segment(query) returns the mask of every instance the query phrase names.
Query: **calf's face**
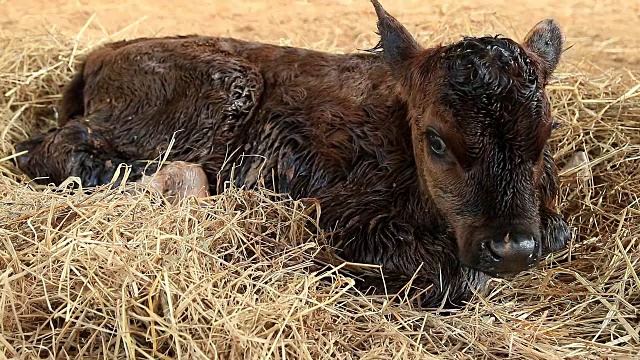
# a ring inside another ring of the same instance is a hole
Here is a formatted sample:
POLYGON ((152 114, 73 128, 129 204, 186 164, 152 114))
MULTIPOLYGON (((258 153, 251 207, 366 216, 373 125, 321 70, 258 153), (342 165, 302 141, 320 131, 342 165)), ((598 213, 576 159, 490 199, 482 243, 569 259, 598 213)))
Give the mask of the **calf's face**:
POLYGON ((549 102, 544 90, 547 81, 559 61, 563 40, 559 27, 553 20, 542 21, 531 30, 522 45, 502 37, 467 38, 452 45, 425 50, 413 39, 402 25, 394 19, 374 0, 381 40, 378 46, 390 68, 409 107, 414 153, 420 179, 425 193, 447 219, 456 237, 461 263, 494 276, 505 276, 515 274, 536 264, 541 253, 540 210, 550 199, 542 199, 538 191, 543 173, 543 153, 552 128, 549 102))

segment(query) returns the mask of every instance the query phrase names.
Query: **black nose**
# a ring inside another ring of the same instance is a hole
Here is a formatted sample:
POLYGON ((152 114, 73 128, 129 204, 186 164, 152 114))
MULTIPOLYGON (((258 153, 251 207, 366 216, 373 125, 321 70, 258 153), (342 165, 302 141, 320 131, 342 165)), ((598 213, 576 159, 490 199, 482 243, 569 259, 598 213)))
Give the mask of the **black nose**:
POLYGON ((502 274, 511 275, 528 269, 538 261, 539 249, 538 243, 533 235, 522 233, 513 232, 501 237, 496 237, 488 239, 481 244, 481 267, 488 272, 499 276, 502 274))

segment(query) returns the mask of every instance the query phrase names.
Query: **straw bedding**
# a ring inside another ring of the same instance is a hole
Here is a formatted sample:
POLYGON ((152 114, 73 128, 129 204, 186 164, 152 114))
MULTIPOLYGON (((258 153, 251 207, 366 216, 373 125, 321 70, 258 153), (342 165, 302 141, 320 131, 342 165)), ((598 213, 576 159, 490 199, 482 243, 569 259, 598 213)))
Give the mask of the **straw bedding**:
POLYGON ((326 267, 312 258, 325 252, 320 234, 305 213, 313 204, 294 201, 266 190, 246 191, 231 187, 223 194, 198 203, 169 204, 157 195, 131 186, 125 191, 100 189, 83 193, 51 188, 32 189, 12 164, 13 144, 53 125, 60 88, 70 77, 74 64, 89 48, 64 37, 51 34, 41 37, 0 39, 0 248, 0 355, 9 358, 105 358, 320 359, 510 358, 627 358, 639 355, 640 255, 640 83, 635 72, 588 73, 562 66, 549 90, 561 128, 554 133, 553 143, 560 168, 578 151, 584 151, 588 163, 563 171, 560 206, 577 233, 568 250, 548 258, 538 268, 511 281, 493 281, 489 292, 476 297, 468 307, 452 313, 412 308, 409 303, 361 294, 352 288, 353 280, 334 267, 326 267))

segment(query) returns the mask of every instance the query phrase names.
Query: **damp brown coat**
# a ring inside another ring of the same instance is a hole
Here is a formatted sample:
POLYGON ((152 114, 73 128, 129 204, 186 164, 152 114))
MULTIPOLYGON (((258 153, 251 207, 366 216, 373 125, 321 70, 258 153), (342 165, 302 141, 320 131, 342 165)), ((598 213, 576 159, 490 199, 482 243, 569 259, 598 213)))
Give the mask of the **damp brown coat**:
MULTIPOLYGON (((560 57, 562 36, 556 23, 548 19, 535 26, 522 45, 504 37, 465 38, 459 42, 425 49, 414 40, 404 27, 374 0, 381 42, 368 53, 338 54, 249 42, 237 39, 197 36, 146 38, 111 43, 90 53, 63 94, 59 127, 17 145, 17 151, 30 151, 18 158, 19 167, 31 177, 58 184, 70 176, 79 176, 86 187, 109 183, 119 163, 132 166, 131 181, 145 173, 143 160, 156 159, 175 138, 168 160, 200 164, 206 172, 212 193, 218 193, 227 180, 248 188, 260 183, 296 198, 317 198, 321 205, 320 225, 331 234, 340 255, 348 261, 382 265, 387 291, 396 292, 412 278, 415 289, 429 288, 421 298, 424 305, 438 305, 445 296, 450 304, 469 299, 472 287, 481 287, 489 276, 507 276, 533 267, 543 254, 563 248, 569 238, 567 223, 552 207, 557 189, 556 171, 547 143, 553 124, 544 88, 560 57)), ((359 284, 383 291, 381 279, 366 276, 359 284)))

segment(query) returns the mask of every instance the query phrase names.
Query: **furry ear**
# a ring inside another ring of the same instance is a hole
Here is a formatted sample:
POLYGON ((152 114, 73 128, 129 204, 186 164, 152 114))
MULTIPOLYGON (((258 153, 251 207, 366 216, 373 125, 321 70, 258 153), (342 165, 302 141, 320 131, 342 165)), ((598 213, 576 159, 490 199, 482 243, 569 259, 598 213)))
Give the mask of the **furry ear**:
POLYGON ((540 22, 533 27, 525 37, 523 46, 536 55, 543 61, 543 66, 546 77, 549 77, 555 70, 560 60, 562 52, 562 48, 564 43, 564 38, 557 22, 552 19, 547 19, 540 22))
POLYGON ((418 43, 411 35, 404 26, 387 12, 377 0, 371 0, 376 12, 378 19, 377 26, 380 37, 380 41, 370 52, 382 53, 385 62, 393 65, 401 63, 410 58, 422 50, 422 48, 418 43))

